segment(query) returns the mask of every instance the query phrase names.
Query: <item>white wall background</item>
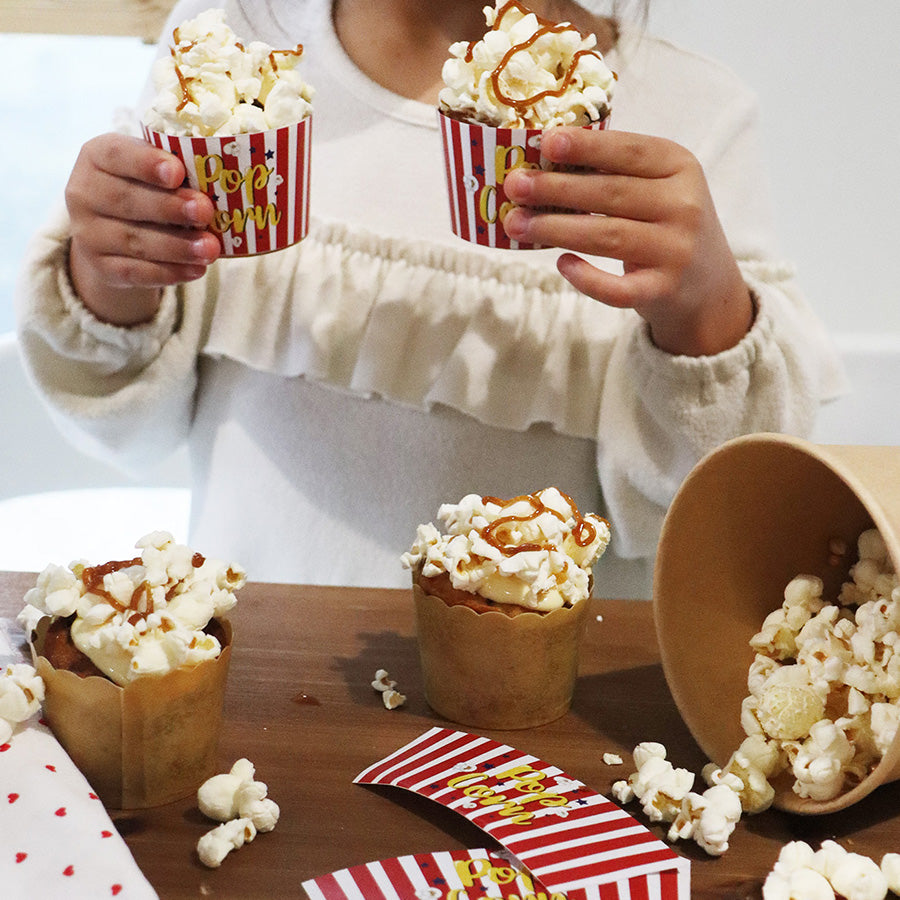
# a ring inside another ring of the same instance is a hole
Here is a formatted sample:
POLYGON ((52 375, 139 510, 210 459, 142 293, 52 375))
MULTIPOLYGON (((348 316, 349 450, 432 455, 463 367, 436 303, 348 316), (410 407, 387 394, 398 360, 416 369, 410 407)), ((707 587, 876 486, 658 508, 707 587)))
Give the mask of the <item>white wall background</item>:
POLYGON ((729 64, 759 95, 781 243, 787 256, 796 262, 804 291, 836 335, 863 332, 900 340, 900 16, 899 0, 869 0, 863 3, 828 0, 651 0, 650 29, 729 64))

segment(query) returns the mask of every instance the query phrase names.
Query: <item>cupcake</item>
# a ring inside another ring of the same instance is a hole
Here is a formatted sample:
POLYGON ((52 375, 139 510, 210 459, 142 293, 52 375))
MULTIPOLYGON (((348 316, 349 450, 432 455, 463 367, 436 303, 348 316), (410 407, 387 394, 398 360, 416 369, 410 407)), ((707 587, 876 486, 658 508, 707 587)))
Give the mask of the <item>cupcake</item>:
POLYGON ((144 135, 151 143, 174 153, 185 163, 189 186, 208 194, 216 206, 213 228, 227 256, 249 255, 281 249, 302 239, 308 231, 312 99, 314 92, 298 71, 304 48, 277 49, 257 41, 243 45, 228 25, 222 9, 210 9, 174 29, 169 55, 159 58, 152 72, 156 94, 143 116, 144 135))
POLYGON ((93 565, 82 562, 47 566, 25 596, 25 605, 18 618, 30 639, 34 664, 45 685, 43 713, 55 735, 108 807, 127 809, 160 805, 190 794, 213 772, 233 633, 225 615, 236 603, 235 593, 246 581, 241 568, 208 559, 173 540, 167 532, 155 532, 138 541, 139 557, 93 565))
POLYGON ((437 713, 460 724, 499 729, 528 728, 560 718, 570 707, 577 670, 578 645, 588 612, 593 566, 605 550, 611 536, 607 521, 592 514, 582 515, 570 497, 553 487, 508 500, 469 494, 457 504, 444 504, 437 513, 446 530, 442 533, 433 523, 419 525, 413 547, 401 557, 404 567, 411 569, 420 656, 428 702, 437 713))
POLYGON ((507 173, 518 166, 538 167, 541 163, 540 142, 542 130, 559 124, 602 129, 608 125, 615 76, 596 49, 596 36, 582 34, 570 23, 555 23, 539 17, 515 0, 496 0, 496 7, 484 7, 488 31, 479 41, 453 43, 442 73, 445 86, 439 94, 439 118, 442 135, 453 232, 464 239, 489 246, 534 250, 537 246, 510 241, 501 226, 509 205, 503 187, 507 173))

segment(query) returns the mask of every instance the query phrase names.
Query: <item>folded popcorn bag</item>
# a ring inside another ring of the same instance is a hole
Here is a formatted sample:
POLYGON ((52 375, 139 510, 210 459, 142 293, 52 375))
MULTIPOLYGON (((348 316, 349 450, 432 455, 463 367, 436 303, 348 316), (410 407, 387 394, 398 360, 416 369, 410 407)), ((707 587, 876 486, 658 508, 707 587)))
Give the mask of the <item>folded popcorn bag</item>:
POLYGON ((138 541, 140 557, 92 566, 83 562, 45 568, 27 594, 19 620, 30 639, 35 668, 45 683, 43 714, 52 731, 108 808, 137 809, 165 804, 193 793, 214 771, 233 632, 224 614, 236 604, 235 592, 246 582, 241 568, 209 559, 175 542, 167 532, 155 532, 138 541))
POLYGON ((153 72, 157 95, 144 115, 142 128, 147 140, 181 159, 187 171, 186 184, 210 196, 216 209, 212 230, 221 242, 224 256, 247 256, 282 249, 301 240, 308 233, 313 90, 298 72, 303 46, 281 51, 259 41, 243 45, 225 22, 224 11, 212 8, 174 29, 171 54, 158 60, 153 72))
POLYGON ((674 498, 662 531, 654 580, 655 616, 665 675, 686 724, 716 767, 715 780, 739 781, 744 812, 757 812, 771 805, 797 813, 828 813, 848 807, 886 782, 900 779, 900 476, 900 448, 867 446, 822 446, 784 435, 757 434, 731 440, 699 462, 674 498))
POLYGON ((554 23, 539 17, 515 0, 497 0, 495 7, 484 7, 488 30, 480 41, 453 43, 442 73, 445 86, 439 96, 438 118, 442 137, 452 231, 463 239, 486 246, 516 249, 537 249, 539 245, 510 240, 501 224, 511 206, 504 189, 505 177, 516 167, 539 168, 542 163, 540 147, 543 129, 558 125, 572 125, 604 130, 609 124, 610 104, 615 77, 595 48, 595 35, 582 36, 570 23, 554 23))
POLYGON ((578 645, 590 610, 591 568, 605 550, 611 535, 606 521, 591 514, 582 516, 570 498, 554 487, 506 501, 472 494, 455 504, 444 504, 437 513, 447 530, 443 534, 431 523, 419 526, 413 547, 403 557, 403 564, 412 571, 418 643, 427 699, 433 710, 451 721, 480 728, 519 729, 543 724, 561 717, 570 708, 578 669, 578 645))

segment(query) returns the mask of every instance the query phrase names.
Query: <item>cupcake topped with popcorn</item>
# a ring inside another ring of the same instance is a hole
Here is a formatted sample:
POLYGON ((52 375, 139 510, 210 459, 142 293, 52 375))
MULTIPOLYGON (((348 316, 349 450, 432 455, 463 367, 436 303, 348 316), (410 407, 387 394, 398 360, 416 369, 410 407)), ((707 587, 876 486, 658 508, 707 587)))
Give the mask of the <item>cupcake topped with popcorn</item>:
POLYGON ((419 569, 426 579, 444 575, 454 589, 474 594, 499 604, 509 604, 539 612, 546 612, 584 600, 589 596, 591 568, 604 552, 610 539, 609 525, 603 518, 592 514, 582 516, 572 499, 554 487, 508 500, 469 494, 456 504, 443 504, 437 514, 447 530, 442 534, 433 523, 419 525, 413 546, 401 559, 409 569, 419 569))
POLYGON ((609 115, 615 77, 596 48, 596 37, 592 34, 584 36, 570 23, 555 23, 539 17, 516 0, 496 0, 495 6, 483 9, 489 31, 477 42, 455 42, 449 49, 450 57, 444 64, 442 75, 445 86, 439 94, 440 109, 446 113, 467 120, 503 128, 546 128, 557 125, 585 126, 605 120, 609 115))
POLYGON ((92 566, 81 560, 68 567, 49 565, 38 577, 36 585, 25 594, 25 607, 19 615, 19 621, 29 633, 44 616, 68 625, 72 643, 109 679, 121 685, 147 675, 158 675, 218 657, 222 649, 218 638, 205 631, 211 620, 229 611, 236 603, 235 591, 245 584, 245 574, 240 567, 208 559, 175 541, 169 533, 160 531, 147 535, 135 545, 142 551, 139 557, 92 566))
POLYGON ((28 636, 35 668, 43 687, 43 718, 104 803, 112 808, 135 809, 163 804, 193 792, 214 770, 232 642, 232 627, 226 615, 236 604, 235 592, 245 584, 246 576, 239 566, 212 560, 176 542, 167 531, 149 533, 136 543, 140 556, 92 565, 84 561, 45 567, 28 593, 18 620, 28 636))
POLYGON ((267 131, 301 121, 311 115, 314 90, 303 80, 298 67, 304 51, 301 45, 287 49, 276 49, 263 42, 253 41, 244 46, 226 22, 223 9, 209 9, 174 29, 170 54, 159 59, 153 69, 153 79, 157 93, 144 118, 145 124, 153 130, 170 134, 204 137, 267 131))
POLYGON ((438 508, 444 532, 431 523, 419 526, 412 548, 402 556, 402 564, 411 570, 419 650, 426 697, 433 710, 452 721, 484 728, 526 728, 552 721, 570 709, 577 672, 579 642, 589 614, 593 567, 611 540, 608 522, 593 514, 582 514, 570 497, 554 486, 507 500, 471 494, 438 508))

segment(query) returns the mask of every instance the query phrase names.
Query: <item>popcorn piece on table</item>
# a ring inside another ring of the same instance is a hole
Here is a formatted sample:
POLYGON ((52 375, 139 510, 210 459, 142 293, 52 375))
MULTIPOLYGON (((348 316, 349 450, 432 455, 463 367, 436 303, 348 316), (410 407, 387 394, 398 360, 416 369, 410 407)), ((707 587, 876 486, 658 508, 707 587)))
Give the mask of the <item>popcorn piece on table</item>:
POLYGON ((233 850, 241 847, 255 838, 257 832, 250 818, 238 818, 221 824, 205 834, 198 840, 197 851, 201 862, 208 867, 219 867, 227 855, 233 850))
POLYGON ((376 670, 375 679, 371 682, 373 689, 381 693, 383 703, 386 709, 392 710, 404 705, 406 701, 407 697, 395 689, 397 684, 394 680, 391 680, 388 672, 384 668, 376 670))
POLYGON ((202 836, 197 846, 198 855, 204 864, 211 867, 218 867, 229 852, 254 839, 257 833, 273 831, 281 814, 277 804, 267 796, 267 785, 255 779, 255 768, 249 760, 242 758, 236 761, 229 772, 213 776, 201 785, 197 794, 199 808, 206 816, 224 823, 202 836))
POLYGON ((701 794, 692 790, 695 776, 686 769, 676 769, 666 758, 666 748, 657 742, 644 742, 636 747, 633 754, 637 771, 626 780, 613 783, 612 794, 619 802, 626 803, 636 798, 640 801, 644 812, 652 822, 672 823, 667 836, 670 842, 680 839, 692 839, 710 855, 720 855, 728 849, 728 841, 742 813, 741 792, 745 784, 736 774, 718 771, 710 774, 715 783, 701 794))
POLYGON ((886 854, 880 867, 869 857, 848 851, 834 841, 825 840, 817 851, 803 841, 794 841, 784 846, 772 870, 767 877, 763 887, 763 900, 833 900, 837 896, 853 900, 884 900, 889 889, 894 890, 900 885, 891 882, 893 859, 899 854, 886 854))
POLYGON ((44 697, 44 682, 31 665, 21 663, 8 665, 0 675, 0 744, 7 742, 12 735, 16 725, 27 720, 39 710, 44 697))

